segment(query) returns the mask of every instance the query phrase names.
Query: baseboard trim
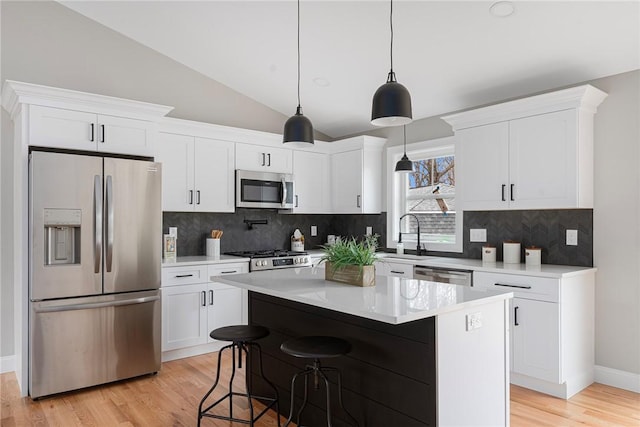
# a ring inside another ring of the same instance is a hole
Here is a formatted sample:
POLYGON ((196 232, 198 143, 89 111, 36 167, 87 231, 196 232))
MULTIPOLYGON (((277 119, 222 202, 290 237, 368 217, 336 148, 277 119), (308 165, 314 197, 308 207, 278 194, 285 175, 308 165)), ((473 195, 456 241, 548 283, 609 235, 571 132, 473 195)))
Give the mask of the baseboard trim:
POLYGON ((633 373, 596 365, 595 368, 595 382, 630 391, 640 393, 640 374, 633 373))
POLYGON ((0 373, 3 373, 14 372, 16 364, 15 355, 10 355, 12 356, 6 356, 0 357, 0 373))

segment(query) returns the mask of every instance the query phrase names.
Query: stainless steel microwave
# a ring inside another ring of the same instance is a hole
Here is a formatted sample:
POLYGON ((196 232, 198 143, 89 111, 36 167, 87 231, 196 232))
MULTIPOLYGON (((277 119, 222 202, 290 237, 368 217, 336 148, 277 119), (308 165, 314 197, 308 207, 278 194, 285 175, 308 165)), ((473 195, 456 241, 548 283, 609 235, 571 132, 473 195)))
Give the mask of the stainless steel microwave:
POLYGON ((236 207, 257 208, 292 209, 294 206, 294 186, 293 175, 279 173, 236 170, 236 207))

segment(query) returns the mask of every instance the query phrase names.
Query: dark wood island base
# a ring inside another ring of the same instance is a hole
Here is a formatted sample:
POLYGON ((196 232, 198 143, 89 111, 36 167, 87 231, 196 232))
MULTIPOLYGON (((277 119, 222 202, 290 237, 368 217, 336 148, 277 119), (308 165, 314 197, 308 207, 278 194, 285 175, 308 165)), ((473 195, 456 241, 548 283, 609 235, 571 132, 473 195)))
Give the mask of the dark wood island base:
MULTIPOLYGON (((309 335, 326 335, 339 337, 351 342, 352 351, 346 356, 321 361, 323 365, 339 368, 342 374, 344 404, 347 409, 358 421, 361 427, 391 427, 436 426, 436 387, 435 316, 397 325, 389 324, 249 291, 249 322, 265 326, 271 330, 270 336, 258 341, 262 348, 265 374, 278 388, 281 414, 286 417, 289 413, 291 380, 296 372, 304 369, 305 361, 287 355, 280 350, 280 344, 289 339, 309 335)), ((326 425, 324 385, 316 392, 311 381, 309 401, 301 419, 303 425, 310 426, 326 425)), ((248 379, 255 394, 268 393, 267 386, 259 379, 257 359, 250 362, 251 374, 248 379)), ((332 388, 332 400, 333 427, 348 426, 347 416, 341 411, 337 402, 337 390, 332 388)), ((302 401, 302 388, 299 384, 296 389, 296 409, 302 401)), ((329 377, 334 388, 336 379, 329 377)))

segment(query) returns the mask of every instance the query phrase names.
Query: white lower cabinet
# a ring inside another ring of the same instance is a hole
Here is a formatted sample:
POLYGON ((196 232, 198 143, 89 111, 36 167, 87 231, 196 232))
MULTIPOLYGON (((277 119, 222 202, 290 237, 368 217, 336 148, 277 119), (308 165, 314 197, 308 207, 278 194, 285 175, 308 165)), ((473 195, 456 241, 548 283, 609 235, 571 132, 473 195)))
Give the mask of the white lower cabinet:
POLYGON ((594 375, 594 292, 595 270, 590 270, 582 274, 555 278, 484 272, 474 272, 473 281, 475 288, 508 291, 515 293, 510 303, 510 335, 511 349, 510 353, 511 383, 566 399, 593 383, 594 375))
POLYGON ((177 266, 163 267, 162 302, 162 341, 163 361, 191 356, 217 350, 228 343, 214 340, 208 336, 213 329, 225 326, 247 323, 247 292, 241 289, 209 280, 213 276, 244 273, 248 272, 248 262, 205 265, 177 266))

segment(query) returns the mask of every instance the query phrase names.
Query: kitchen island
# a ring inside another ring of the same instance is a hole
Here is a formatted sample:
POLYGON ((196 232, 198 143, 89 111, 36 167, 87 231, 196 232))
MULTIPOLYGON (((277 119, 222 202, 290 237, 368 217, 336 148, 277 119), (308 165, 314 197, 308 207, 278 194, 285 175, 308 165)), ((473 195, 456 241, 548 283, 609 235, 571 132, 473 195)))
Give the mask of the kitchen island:
MULTIPOLYGON (((249 322, 264 325, 270 329, 271 334, 261 341, 265 373, 279 388, 281 412, 288 415, 291 377, 305 366, 305 361, 288 356, 279 350, 280 344, 291 338, 307 335, 332 335, 347 339, 352 345, 352 351, 347 356, 322 362, 342 370, 345 405, 362 426, 400 426, 509 425, 509 342, 508 301, 512 294, 396 277, 376 276, 376 286, 362 288, 324 280, 324 271, 313 268, 268 271, 217 278, 219 282, 249 290, 249 322)), ((312 393, 302 421, 307 425, 324 425, 324 393, 312 393)), ((257 362, 252 360, 249 380, 258 393, 267 392, 256 378, 257 362)), ((341 412, 334 411, 334 425, 347 425, 341 412)))

